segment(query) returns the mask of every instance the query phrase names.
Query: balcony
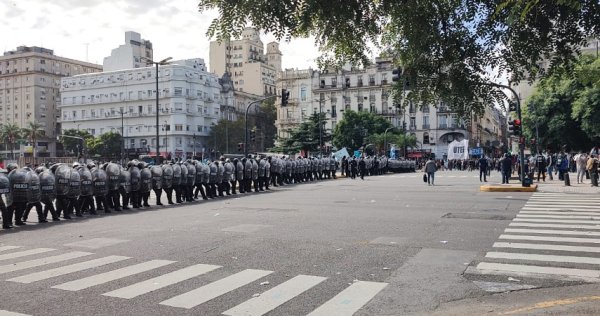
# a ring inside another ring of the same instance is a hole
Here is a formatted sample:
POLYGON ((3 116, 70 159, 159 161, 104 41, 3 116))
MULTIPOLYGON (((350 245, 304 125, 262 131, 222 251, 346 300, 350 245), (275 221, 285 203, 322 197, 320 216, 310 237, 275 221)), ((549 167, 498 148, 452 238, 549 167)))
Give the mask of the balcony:
POLYGON ((428 124, 422 124, 422 129, 430 129, 430 125, 428 124))

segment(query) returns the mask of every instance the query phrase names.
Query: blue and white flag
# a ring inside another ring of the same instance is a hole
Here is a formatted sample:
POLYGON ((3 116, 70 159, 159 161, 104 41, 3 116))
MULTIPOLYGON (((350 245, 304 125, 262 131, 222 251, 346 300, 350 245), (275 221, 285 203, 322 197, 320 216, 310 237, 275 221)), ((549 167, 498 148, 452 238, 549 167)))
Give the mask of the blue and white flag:
POLYGON ((390 151, 390 158, 392 159, 396 159, 396 149, 394 145, 392 145, 390 151))

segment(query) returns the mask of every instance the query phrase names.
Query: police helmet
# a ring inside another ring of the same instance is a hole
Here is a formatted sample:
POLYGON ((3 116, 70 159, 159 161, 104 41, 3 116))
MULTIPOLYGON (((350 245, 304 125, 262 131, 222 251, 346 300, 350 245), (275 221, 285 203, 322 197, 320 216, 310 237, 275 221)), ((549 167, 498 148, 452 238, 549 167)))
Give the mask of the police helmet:
POLYGON ((41 166, 40 166, 36 168, 35 171, 38 174, 40 174, 45 171, 45 167, 41 166))
POLYGON ((97 167, 95 166, 97 165, 93 162, 90 162, 87 164, 87 168, 90 169, 97 167))
POLYGON ((6 167, 7 171, 10 172, 15 169, 19 169, 18 164, 14 163, 9 163, 6 167))
POLYGON ((74 162, 72 166, 73 168, 77 168, 81 167, 81 164, 78 162, 74 162))

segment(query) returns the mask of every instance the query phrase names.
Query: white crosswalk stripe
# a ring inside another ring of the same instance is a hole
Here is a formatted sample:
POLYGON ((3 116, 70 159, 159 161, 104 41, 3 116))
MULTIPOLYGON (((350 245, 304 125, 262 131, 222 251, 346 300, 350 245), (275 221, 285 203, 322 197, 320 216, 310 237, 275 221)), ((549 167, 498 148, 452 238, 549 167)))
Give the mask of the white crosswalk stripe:
POLYGON ((25 314, 14 312, 9 311, 5 310, 0 310, 0 316, 30 316, 27 314, 25 314))
POLYGON ((254 297, 245 302, 226 311, 222 314, 229 316, 263 315, 309 289, 326 280, 325 277, 303 275, 299 275, 263 293, 257 297, 254 297))
POLYGON ((5 260, 18 258, 37 254, 45 253, 46 252, 53 251, 56 249, 46 248, 36 248, 34 249, 27 250, 16 252, 14 252, 6 254, 0 255, 0 261, 5 260))
POLYGON ((18 246, 0 246, 0 252, 10 250, 21 248, 18 246))
POLYGON ((485 257, 475 266, 474 273, 496 275, 514 275, 524 277, 561 280, 583 280, 589 282, 600 282, 600 198, 587 194, 557 193, 535 193, 509 225, 493 245, 494 250, 487 253, 485 257))
MULTIPOLYGON (((118 280, 122 287, 101 294, 105 296, 126 299, 132 299, 148 293, 162 291, 174 291, 173 296, 157 304, 178 308, 191 309, 257 281, 274 272, 266 270, 247 269, 224 277, 184 293, 176 293, 178 287, 168 287, 199 276, 210 273, 223 267, 217 265, 195 264, 167 272, 160 268, 175 263, 175 261, 163 260, 151 260, 103 272, 96 272, 96 268, 123 261, 132 258, 123 256, 106 256, 91 260, 59 266, 64 262, 94 255, 90 252, 72 251, 57 255, 47 255, 43 258, 24 260, 10 264, 0 265, 0 274, 38 268, 39 271, 7 279, 11 282, 27 284, 79 272, 88 272, 88 276, 52 286, 53 289, 72 291, 79 291, 118 280), (139 281, 142 273, 150 271, 156 276, 139 281), (53 267, 44 271, 44 265, 53 267), (137 279, 132 276, 138 275, 137 279)), ((251 297, 236 297, 235 306, 225 311, 214 311, 214 315, 220 313, 227 316, 250 315, 264 315, 294 299, 326 280, 326 277, 300 274, 272 287, 259 295, 251 297)), ((332 294, 332 298, 311 312, 304 311, 312 316, 326 315, 339 316, 350 316, 358 311, 387 286, 388 283, 357 281, 338 292, 332 294)), ((40 248, 22 252, 10 258, 18 258, 33 254, 48 252, 55 249, 40 248)), ((21 315, 2 310, 0 310, 0 315, 21 315)), ((18 249, 15 245, 12 249, 18 249)))
POLYGON ((52 287, 53 288, 61 289, 71 291, 77 291, 112 281, 144 272, 174 263, 176 261, 162 260, 153 260, 107 272, 76 280, 57 285, 52 287))

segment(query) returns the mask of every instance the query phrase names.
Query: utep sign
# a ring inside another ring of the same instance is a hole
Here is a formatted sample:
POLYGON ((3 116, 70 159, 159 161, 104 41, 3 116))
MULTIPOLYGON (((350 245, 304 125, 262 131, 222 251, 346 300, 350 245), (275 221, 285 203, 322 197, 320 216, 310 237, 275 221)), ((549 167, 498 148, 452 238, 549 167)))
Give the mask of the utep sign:
POLYGON ((452 142, 448 145, 448 153, 447 157, 449 160, 460 159, 468 159, 469 152, 468 149, 468 141, 469 140, 465 139, 461 141, 456 141, 456 140, 452 142))

